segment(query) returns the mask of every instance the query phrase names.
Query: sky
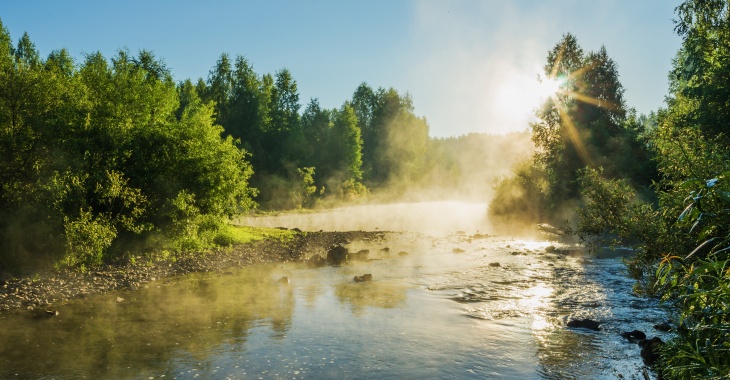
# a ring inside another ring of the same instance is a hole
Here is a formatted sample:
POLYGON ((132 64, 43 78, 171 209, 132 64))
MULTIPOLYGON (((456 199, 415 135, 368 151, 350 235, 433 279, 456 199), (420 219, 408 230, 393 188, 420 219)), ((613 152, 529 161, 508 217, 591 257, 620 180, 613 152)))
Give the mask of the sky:
POLYGON ((143 48, 165 62, 176 80, 206 78, 222 53, 246 57, 259 75, 288 69, 298 84, 302 112, 313 97, 325 108, 339 108, 363 81, 373 88, 393 88, 402 94, 411 94, 416 114, 427 119, 432 137, 457 136, 473 132, 496 134, 526 130, 543 93, 536 81, 548 53, 566 32, 575 35, 584 51, 596 51, 603 45, 617 65, 627 106, 646 114, 663 106, 668 86, 667 75, 682 40, 673 32, 674 9, 680 0, 552 0, 381 0, 353 1, 327 0, 209 1, 177 0, 75 1, 31 0, 2 2, 0 20, 16 42, 26 31, 43 58, 56 49, 66 48, 79 64, 87 53, 101 52, 108 59, 123 47, 136 54, 143 48))

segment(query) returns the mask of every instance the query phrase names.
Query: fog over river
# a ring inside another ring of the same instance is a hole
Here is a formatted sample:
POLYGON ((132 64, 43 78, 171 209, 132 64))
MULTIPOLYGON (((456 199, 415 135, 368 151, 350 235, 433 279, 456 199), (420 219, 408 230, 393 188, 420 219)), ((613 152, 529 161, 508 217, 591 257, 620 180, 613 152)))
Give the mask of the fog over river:
POLYGON ((433 202, 372 206, 357 206, 313 213, 240 219, 243 224, 318 230, 383 230, 382 239, 351 242, 347 247, 350 252, 368 249, 370 260, 312 269, 300 262, 253 266, 220 274, 198 274, 151 282, 139 290, 110 293, 60 305, 58 317, 28 320, 25 316, 6 316, 0 319, 0 378, 260 379, 445 379, 586 379, 645 378, 638 346, 625 340, 619 333, 636 329, 665 338, 651 326, 666 319, 666 313, 655 301, 634 296, 621 259, 559 253, 564 246, 552 241, 495 235, 486 218, 486 205, 477 203, 433 202), (599 331, 565 327, 571 318, 591 318, 602 323, 599 331), (373 281, 355 282, 353 277, 372 273, 373 281), (285 275, 289 283, 278 281, 285 275))

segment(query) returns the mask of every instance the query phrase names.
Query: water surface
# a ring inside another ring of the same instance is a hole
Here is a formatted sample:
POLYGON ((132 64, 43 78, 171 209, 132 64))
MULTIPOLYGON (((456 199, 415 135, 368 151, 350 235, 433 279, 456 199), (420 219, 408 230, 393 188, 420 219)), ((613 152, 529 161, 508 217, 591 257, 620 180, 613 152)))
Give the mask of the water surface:
MULTIPOLYGON (((620 258, 600 259, 549 254, 544 249, 555 242, 484 236, 487 226, 476 211, 472 220, 461 214, 458 227, 436 234, 413 231, 387 234, 386 240, 351 242, 349 250, 369 249, 372 261, 314 269, 295 263, 256 266, 220 273, 198 274, 149 283, 140 290, 110 293, 60 305, 56 318, 30 318, 24 314, 0 318, 0 378, 243 379, 443 378, 550 379, 643 378, 638 346, 624 341, 619 332, 639 329, 656 336, 651 326, 667 317, 654 301, 633 296, 620 258), (565 328, 568 318, 593 318, 603 323, 601 331, 565 328), (371 272, 373 282, 354 283, 353 276, 371 272), (289 279, 289 284, 278 281, 283 275, 289 279)), ((290 219, 262 220, 292 227, 290 219)), ((422 215, 415 225, 430 225, 428 218, 422 215)), ((408 207, 401 205, 394 209, 403 214, 408 207)))

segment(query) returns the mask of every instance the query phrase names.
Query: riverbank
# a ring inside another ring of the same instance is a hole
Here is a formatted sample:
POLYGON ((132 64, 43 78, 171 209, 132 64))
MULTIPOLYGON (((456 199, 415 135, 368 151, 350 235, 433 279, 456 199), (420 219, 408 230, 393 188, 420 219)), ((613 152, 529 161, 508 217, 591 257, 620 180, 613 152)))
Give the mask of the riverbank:
POLYGON ((135 289, 148 283, 162 279, 194 272, 218 272, 223 273, 229 269, 264 263, 296 261, 301 261, 317 253, 321 255, 332 245, 347 244, 355 241, 381 239, 385 232, 375 231, 346 231, 344 232, 297 232, 291 240, 266 239, 205 253, 194 253, 169 259, 162 259, 151 261, 141 259, 121 261, 92 268, 86 272, 68 269, 39 273, 30 276, 11 278, 0 280, 0 313, 27 311, 40 314, 55 315, 54 306, 68 301, 115 290, 135 289))

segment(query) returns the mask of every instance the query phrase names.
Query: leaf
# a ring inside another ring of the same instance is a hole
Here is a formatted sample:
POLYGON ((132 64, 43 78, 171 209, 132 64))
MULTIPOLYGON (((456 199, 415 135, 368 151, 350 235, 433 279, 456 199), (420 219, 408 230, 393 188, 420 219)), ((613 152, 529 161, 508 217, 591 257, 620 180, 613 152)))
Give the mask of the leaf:
POLYGON ((686 207, 680 215, 678 219, 679 221, 683 221, 683 220, 688 213, 691 213, 694 208, 694 203, 691 203, 686 207))
POLYGON ((723 201, 730 203, 730 192, 721 190, 717 190, 715 191, 723 201))
POLYGON ((692 179, 687 180, 682 183, 678 186, 679 189, 686 190, 691 188, 702 187, 705 185, 705 181, 696 178, 692 178, 692 179))

